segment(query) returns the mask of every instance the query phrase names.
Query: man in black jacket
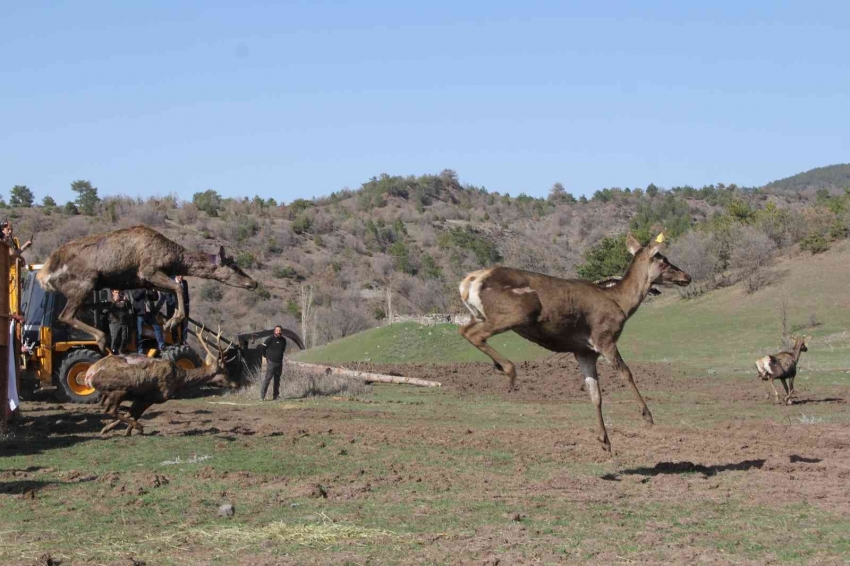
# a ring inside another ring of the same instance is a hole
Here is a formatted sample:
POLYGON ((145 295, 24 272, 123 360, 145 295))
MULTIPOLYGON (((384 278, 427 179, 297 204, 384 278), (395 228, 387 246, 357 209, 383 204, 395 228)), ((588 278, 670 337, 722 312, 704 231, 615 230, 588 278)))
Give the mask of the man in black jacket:
POLYGON ((129 301, 122 291, 113 288, 112 293, 112 301, 109 306, 104 309, 108 317, 111 342, 111 349, 113 354, 122 354, 129 340, 129 329, 131 310, 131 305, 129 301))
POLYGON ((160 351, 164 350, 166 345, 164 339, 162 327, 156 322, 156 314, 160 309, 165 300, 164 297, 160 297, 157 291, 150 289, 135 289, 131 291, 131 295, 133 302, 133 306, 136 316, 136 344, 138 353, 143 354, 142 344, 143 330, 144 324, 148 324, 153 328, 160 351))
POLYGON ((260 397, 264 401, 270 381, 274 379, 273 392, 273 400, 279 399, 280 380, 282 369, 283 358, 286 347, 286 340, 282 335, 282 327, 278 325, 274 329, 274 335, 268 338, 261 347, 261 351, 266 360, 266 371, 262 381, 260 397))

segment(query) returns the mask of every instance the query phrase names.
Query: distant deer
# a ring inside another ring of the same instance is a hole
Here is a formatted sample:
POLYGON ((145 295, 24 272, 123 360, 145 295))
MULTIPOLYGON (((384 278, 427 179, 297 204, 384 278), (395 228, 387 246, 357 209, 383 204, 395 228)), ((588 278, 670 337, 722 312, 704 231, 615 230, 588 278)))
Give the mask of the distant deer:
POLYGON ((498 266, 470 273, 460 282, 461 299, 474 319, 460 330, 461 335, 493 360, 497 368, 509 377, 509 388, 513 389, 516 376, 515 366, 485 341, 492 336, 511 330, 523 337, 552 351, 574 353, 583 373, 590 397, 596 408, 598 439, 606 451, 612 451, 603 420, 597 370, 597 359, 602 354, 628 384, 640 407, 644 421, 653 424, 652 416, 617 348, 616 343, 628 318, 636 311, 654 284, 689 285, 691 277, 669 262, 663 254, 663 234, 644 249, 630 232, 625 240, 628 251, 634 256, 626 273, 618 283, 606 288, 581 280, 568 280, 516 269, 498 266))
POLYGON ((212 353, 202 337, 203 329, 195 334, 207 354, 204 367, 185 369, 168 360, 148 357, 136 354, 124 355, 110 355, 99 360, 88 369, 85 376, 85 384, 96 389, 101 396, 101 403, 105 408, 105 414, 116 419, 101 430, 102 436, 123 422, 129 425, 124 435, 129 436, 135 428, 142 434, 144 429, 137 420, 151 405, 163 403, 173 397, 175 393, 209 384, 225 386, 233 388, 239 386, 241 375, 241 361, 236 351, 227 360, 221 346, 221 330, 217 335, 218 355, 212 353), (131 401, 129 417, 119 414, 119 407, 123 401, 131 401))
POLYGON ((784 404, 791 405, 791 397, 794 392, 794 381, 797 371, 797 366, 802 352, 808 352, 805 338, 797 338, 791 351, 785 351, 760 358, 756 361, 758 376, 764 381, 769 381, 774 393, 774 403, 779 400, 779 395, 774 383, 774 379, 780 379, 785 390, 784 404), (790 386, 786 383, 786 379, 790 382, 790 386))
POLYGON ((101 288, 126 290, 144 287, 175 294, 178 302, 176 313, 163 325, 166 332, 186 319, 182 291, 174 276, 181 275, 215 280, 236 287, 255 289, 259 284, 241 270, 231 257, 226 256, 222 245, 218 254, 189 251, 147 226, 137 226, 74 240, 56 249, 48 258, 37 276, 42 287, 49 291, 60 292, 68 299, 66 305, 58 317, 60 321, 94 336, 102 352, 106 352, 106 338, 104 332, 79 320, 77 316, 85 301, 94 290, 101 288))

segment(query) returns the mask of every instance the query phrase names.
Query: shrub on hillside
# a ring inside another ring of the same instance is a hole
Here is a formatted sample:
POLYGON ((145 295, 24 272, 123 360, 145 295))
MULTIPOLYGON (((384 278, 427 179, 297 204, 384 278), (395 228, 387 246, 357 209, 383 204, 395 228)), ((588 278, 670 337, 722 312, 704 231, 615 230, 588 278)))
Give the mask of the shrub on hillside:
POLYGON ((830 246, 828 240, 822 235, 817 233, 813 233, 800 241, 800 249, 803 251, 808 251, 814 254, 822 253, 828 250, 830 246))
POLYGON ((223 297, 223 293, 218 283, 211 281, 206 281, 201 285, 200 294, 202 300, 210 302, 217 302, 221 301, 223 297))
POLYGON ((585 251, 584 256, 585 262, 576 267, 576 273, 580 278, 590 281, 594 281, 613 276, 620 276, 624 274, 630 263, 632 258, 625 245, 626 234, 620 236, 603 238, 600 243, 585 251))
POLYGON ((308 215, 304 214, 300 214, 295 220, 292 224, 292 231, 297 234, 302 234, 311 230, 312 225, 312 221, 308 215))

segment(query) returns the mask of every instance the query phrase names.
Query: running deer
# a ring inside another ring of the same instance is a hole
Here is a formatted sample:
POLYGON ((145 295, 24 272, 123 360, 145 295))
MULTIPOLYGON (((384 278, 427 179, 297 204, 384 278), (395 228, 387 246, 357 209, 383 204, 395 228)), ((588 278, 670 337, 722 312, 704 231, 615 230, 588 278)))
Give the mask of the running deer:
POLYGON ((639 405, 644 421, 653 424, 652 416, 635 383, 631 372, 619 353, 616 344, 627 320, 638 308, 654 284, 689 285, 691 277, 669 262, 662 252, 664 248, 663 233, 644 248, 630 232, 626 240, 628 251, 634 256, 626 273, 621 280, 605 288, 583 280, 563 279, 517 269, 497 266, 468 274, 460 284, 461 299, 474 319, 460 330, 461 335, 493 360, 496 368, 509 377, 509 389, 513 389, 516 377, 515 365, 485 342, 492 336, 511 330, 523 337, 554 352, 573 352, 579 364, 591 399, 596 408, 598 439, 604 449, 610 453, 611 446, 603 420, 597 370, 598 356, 603 355, 628 385, 639 405))
MULTIPOLYGON (((797 371, 797 366, 802 352, 808 351, 805 338, 797 338, 791 351, 785 351, 760 358, 756 361, 758 376, 764 381, 769 381, 774 393, 774 403, 779 400, 779 394, 774 383, 774 379, 780 379, 785 390, 784 404, 791 405, 791 397, 794 392, 794 381, 797 371), (790 382, 790 389, 786 381, 790 382)), ((767 392, 768 399, 771 394, 767 392)))
POLYGON ((126 355, 110 355, 99 360, 86 371, 85 384, 95 388, 101 396, 101 403, 104 407, 106 415, 115 419, 101 430, 102 436, 123 422, 129 425, 124 435, 129 436, 135 428, 143 435, 143 428, 137 421, 151 405, 164 403, 179 392, 210 384, 235 388, 240 384, 242 365, 238 350, 226 356, 221 346, 221 330, 217 336, 218 355, 213 354, 203 338, 203 328, 195 334, 207 353, 204 367, 185 369, 171 361, 134 354, 126 355), (125 401, 130 401, 129 416, 119 414, 120 404, 125 401))
POLYGON ((190 251, 147 226, 137 226, 73 240, 58 248, 49 256, 37 277, 43 289, 64 294, 68 301, 59 316, 59 320, 75 328, 91 334, 96 340, 102 352, 106 352, 106 340, 104 332, 79 320, 77 316, 85 301, 96 289, 105 288, 123 290, 142 288, 152 288, 176 295, 178 305, 176 311, 163 327, 166 332, 181 323, 186 317, 182 289, 173 277, 180 275, 211 279, 235 287, 254 289, 258 286, 257 282, 243 272, 231 257, 225 255, 224 246, 220 247, 218 254, 190 251))

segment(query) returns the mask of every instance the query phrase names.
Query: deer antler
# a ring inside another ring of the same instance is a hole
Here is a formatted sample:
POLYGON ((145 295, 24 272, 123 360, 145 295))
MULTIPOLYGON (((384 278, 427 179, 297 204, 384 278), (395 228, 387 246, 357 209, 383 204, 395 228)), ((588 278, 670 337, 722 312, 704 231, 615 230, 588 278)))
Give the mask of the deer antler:
POLYGON ((203 333, 206 327, 201 326, 199 331, 197 324, 195 327, 195 333, 198 340, 201 345, 207 353, 207 357, 205 361, 206 364, 209 365, 215 362, 216 358, 211 351, 207 345, 203 337, 203 333))
POLYGON ((222 349, 221 342, 222 331, 220 325, 216 337, 216 342, 219 353, 219 359, 223 359, 224 357, 224 353, 222 349))

